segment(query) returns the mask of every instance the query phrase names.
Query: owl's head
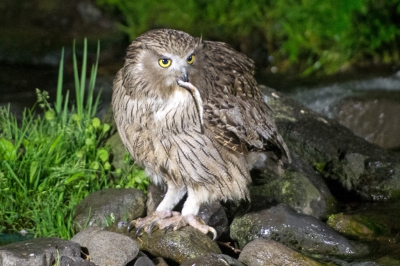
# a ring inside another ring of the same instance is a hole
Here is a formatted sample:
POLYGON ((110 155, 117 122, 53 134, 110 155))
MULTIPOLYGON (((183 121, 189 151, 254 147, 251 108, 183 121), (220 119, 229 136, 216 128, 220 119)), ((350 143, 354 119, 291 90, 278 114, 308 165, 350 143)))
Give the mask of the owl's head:
POLYGON ((171 93, 168 88, 175 89, 178 85, 178 80, 186 82, 199 71, 197 59, 197 54, 202 45, 201 38, 195 38, 184 32, 170 29, 157 29, 145 33, 134 40, 132 44, 128 47, 127 52, 126 60, 131 72, 140 77, 147 77, 151 82, 152 89, 162 88, 163 92, 158 93, 171 93))

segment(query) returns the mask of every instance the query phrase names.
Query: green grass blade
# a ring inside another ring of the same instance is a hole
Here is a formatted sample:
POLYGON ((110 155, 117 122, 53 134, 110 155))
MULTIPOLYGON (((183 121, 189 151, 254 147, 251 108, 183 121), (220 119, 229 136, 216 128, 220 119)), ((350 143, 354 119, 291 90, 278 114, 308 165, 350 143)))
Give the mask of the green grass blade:
POLYGON ((14 172, 10 166, 7 162, 7 161, 4 160, 3 163, 8 169, 10 174, 11 174, 11 175, 19 185, 22 189, 24 192, 25 197, 27 195, 27 191, 26 187, 22 184, 20 180, 14 172))
POLYGON ((55 105, 56 112, 59 116, 60 115, 63 99, 62 93, 63 81, 63 76, 64 58, 64 48, 62 48, 61 58, 59 68, 58 78, 57 87, 56 106, 55 105))
POLYGON ((97 110, 97 106, 93 106, 93 100, 94 90, 96 82, 97 73, 98 69, 98 65, 100 53, 100 41, 98 41, 97 46, 97 52, 96 63, 92 66, 90 78, 89 89, 88 95, 86 109, 87 107, 87 112, 90 116, 94 116, 97 110))
POLYGON ((76 99, 76 103, 78 110, 78 114, 79 114, 83 113, 81 109, 79 109, 79 103, 81 102, 80 91, 80 85, 78 69, 77 62, 76 53, 75 49, 76 43, 74 39, 73 46, 73 63, 74 75, 75 85, 76 99))
POLYGON ((84 106, 83 101, 84 103, 84 98, 86 79, 87 59, 87 40, 86 37, 84 40, 84 44, 82 61, 81 78, 80 82, 80 86, 79 90, 80 96, 79 102, 77 102, 78 113, 82 118, 83 114, 83 110, 84 106))

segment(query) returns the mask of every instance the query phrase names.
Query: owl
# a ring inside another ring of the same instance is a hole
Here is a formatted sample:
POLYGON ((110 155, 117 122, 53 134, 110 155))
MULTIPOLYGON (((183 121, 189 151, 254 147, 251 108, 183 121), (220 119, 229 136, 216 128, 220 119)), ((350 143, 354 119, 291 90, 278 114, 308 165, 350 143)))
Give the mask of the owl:
POLYGON ((132 222, 136 228, 151 231, 153 227, 177 229, 189 225, 206 234, 211 232, 216 238, 216 231, 197 216, 202 203, 231 200, 249 199, 248 185, 251 180, 249 172, 254 166, 266 160, 266 152, 271 152, 281 161, 290 161, 289 151, 271 116, 272 111, 266 103, 254 77, 254 66, 253 61, 223 42, 205 41, 178 30, 166 29, 159 29, 149 31, 136 38, 127 49, 124 66, 118 72, 114 80, 112 102, 114 116, 120 137, 137 164, 143 167, 153 183, 163 185, 167 188, 165 196, 154 212, 146 217, 132 222), (186 194, 187 198, 180 213, 172 210, 186 194))

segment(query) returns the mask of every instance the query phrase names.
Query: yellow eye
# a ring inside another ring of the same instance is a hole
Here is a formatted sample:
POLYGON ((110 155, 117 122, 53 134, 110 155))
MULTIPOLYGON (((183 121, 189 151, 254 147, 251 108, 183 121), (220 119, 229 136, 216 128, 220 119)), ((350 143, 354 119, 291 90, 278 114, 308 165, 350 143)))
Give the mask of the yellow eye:
POLYGON ((164 58, 160 58, 158 62, 161 67, 166 68, 170 66, 172 62, 172 60, 170 59, 164 58))
POLYGON ((189 64, 193 64, 195 60, 195 55, 193 54, 191 55, 187 58, 188 65, 189 64))

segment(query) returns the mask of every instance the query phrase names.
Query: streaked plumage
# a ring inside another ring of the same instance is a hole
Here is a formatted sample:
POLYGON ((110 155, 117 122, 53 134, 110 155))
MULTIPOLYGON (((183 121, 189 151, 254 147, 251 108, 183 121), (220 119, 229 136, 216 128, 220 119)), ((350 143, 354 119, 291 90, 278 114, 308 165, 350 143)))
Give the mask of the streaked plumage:
POLYGON ((187 222, 205 233, 211 229, 206 226, 199 228, 200 223, 191 222, 198 212, 201 203, 218 200, 249 199, 247 185, 250 181, 249 171, 253 166, 255 154, 264 159, 263 152, 272 151, 280 158, 290 159, 288 150, 271 117, 271 110, 266 104, 254 78, 254 66, 251 60, 224 43, 207 41, 195 38, 181 31, 162 29, 147 32, 136 39, 128 48, 124 66, 118 73, 114 81, 112 104, 118 129, 122 140, 137 163, 145 168, 152 181, 158 184, 165 183, 168 188, 167 194, 157 209, 154 217, 143 220, 136 225, 147 224, 158 219, 171 217, 173 208, 187 192, 188 196, 183 208, 181 217, 172 219, 174 226, 183 217, 187 222))

